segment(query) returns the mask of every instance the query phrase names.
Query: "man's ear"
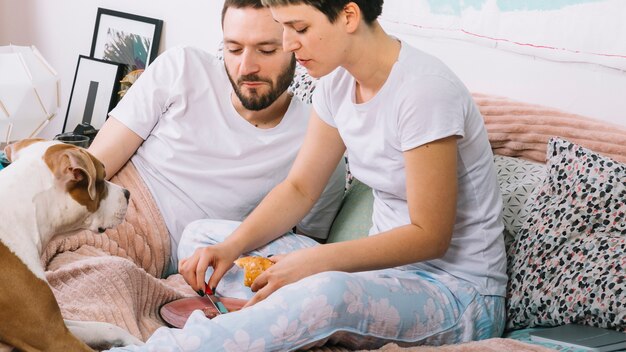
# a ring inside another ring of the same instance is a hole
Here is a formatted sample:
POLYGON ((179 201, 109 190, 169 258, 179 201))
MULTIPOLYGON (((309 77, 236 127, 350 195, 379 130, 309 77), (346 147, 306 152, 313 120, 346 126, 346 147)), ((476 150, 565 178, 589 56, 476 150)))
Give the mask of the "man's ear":
POLYGON ((362 17, 361 9, 357 4, 353 2, 349 2, 349 3, 345 5, 341 13, 345 22, 346 29, 348 33, 354 33, 359 27, 362 17))

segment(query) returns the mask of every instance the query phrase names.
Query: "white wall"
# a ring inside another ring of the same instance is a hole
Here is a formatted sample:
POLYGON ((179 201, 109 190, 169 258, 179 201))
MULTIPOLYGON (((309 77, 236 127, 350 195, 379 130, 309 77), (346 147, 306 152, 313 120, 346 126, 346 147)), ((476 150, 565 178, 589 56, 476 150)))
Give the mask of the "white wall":
MULTIPOLYGON (((559 50, 553 50, 548 58, 517 48, 506 41, 470 40, 464 35, 449 35, 454 31, 461 34, 468 28, 475 32, 485 28, 498 31, 497 35, 514 37, 507 39, 519 39, 526 29, 515 30, 516 18, 523 18, 525 27, 533 26, 531 13, 509 10, 498 13, 499 0, 464 1, 456 0, 386 0, 381 22, 388 30, 412 44, 439 57, 455 71, 472 91, 501 95, 515 99, 554 107, 626 126, 626 73, 622 70, 594 64, 559 62, 559 50), (480 8, 459 7, 460 11, 449 16, 430 9, 441 3, 450 4, 482 4, 480 8), (435 24, 442 28, 432 29, 435 24)), ((220 14, 223 0, 0 0, 0 46, 10 42, 23 45, 34 44, 60 75, 62 90, 61 108, 57 117, 42 133, 43 137, 50 138, 61 131, 79 53, 89 55, 97 9, 101 7, 165 20, 160 51, 183 42, 214 52, 221 38, 220 14)), ((620 33, 626 30, 622 20, 614 21, 626 14, 626 0, 567 0, 586 9, 574 8, 575 23, 622 23, 607 29, 620 33), (597 9, 607 4, 614 7, 611 11, 597 9)), ((558 24, 564 21, 546 20, 546 16, 562 16, 561 10, 571 11, 571 6, 563 9, 538 9, 537 24, 558 24)), ((626 53, 620 51, 626 46, 622 40, 620 46, 594 47, 595 51, 618 54, 616 58, 618 67, 626 61, 626 53)), ((556 38, 550 36, 551 45, 569 45, 567 36, 556 38)), ((532 40, 541 41, 534 29, 532 40)), ((591 37, 584 44, 596 44, 591 37)))
POLYGON ((160 52, 169 47, 181 44, 191 44, 209 51, 215 51, 221 39, 221 28, 220 19, 223 0, 183 0, 177 1, 163 0, 0 0, 0 45, 14 44, 19 45, 35 45, 59 75, 61 80, 61 107, 56 117, 44 130, 40 135, 45 138, 50 138, 61 131, 79 54, 89 55, 98 7, 162 19, 164 24, 160 47, 160 52))
POLYGON ((7 26, 9 9, 8 6, 9 4, 7 0, 0 0, 0 42, 1 44, 3 42, 3 38, 8 35, 8 24, 7 26))

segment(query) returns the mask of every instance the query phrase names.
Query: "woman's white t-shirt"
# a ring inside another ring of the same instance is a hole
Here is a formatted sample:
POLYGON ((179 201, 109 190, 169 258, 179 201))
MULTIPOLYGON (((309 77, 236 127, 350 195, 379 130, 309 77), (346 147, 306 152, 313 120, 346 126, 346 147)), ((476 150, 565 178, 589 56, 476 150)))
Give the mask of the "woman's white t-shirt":
POLYGON ((347 147, 350 169, 355 177, 373 189, 374 201, 371 235, 410 223, 407 201, 404 152, 433 141, 450 136, 458 136, 458 195, 455 226, 450 247, 442 258, 413 264, 404 268, 418 268, 437 273, 444 272, 473 283, 481 294, 504 296, 506 287, 506 262, 501 215, 502 205, 490 146, 482 117, 464 85, 441 61, 402 42, 399 57, 384 85, 372 99, 362 104, 355 103, 356 80, 342 67, 319 81, 313 99, 313 107, 322 120, 337 129, 347 147))

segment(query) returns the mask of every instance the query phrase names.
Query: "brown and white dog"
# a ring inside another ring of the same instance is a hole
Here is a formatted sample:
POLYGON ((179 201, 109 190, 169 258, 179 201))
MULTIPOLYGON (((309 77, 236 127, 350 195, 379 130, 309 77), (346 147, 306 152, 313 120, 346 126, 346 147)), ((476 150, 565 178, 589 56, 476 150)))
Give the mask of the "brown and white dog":
POLYGON ((0 343, 5 349, 11 346, 23 351, 93 351, 88 345, 97 348, 143 343, 123 329, 107 323, 95 322, 64 321, 52 291, 46 280, 40 258, 43 250, 54 235, 82 229, 101 232, 122 222, 128 206, 129 191, 106 180, 103 164, 84 149, 54 141, 34 140, 24 140, 5 147, 5 152, 11 164, 0 172, 0 343))

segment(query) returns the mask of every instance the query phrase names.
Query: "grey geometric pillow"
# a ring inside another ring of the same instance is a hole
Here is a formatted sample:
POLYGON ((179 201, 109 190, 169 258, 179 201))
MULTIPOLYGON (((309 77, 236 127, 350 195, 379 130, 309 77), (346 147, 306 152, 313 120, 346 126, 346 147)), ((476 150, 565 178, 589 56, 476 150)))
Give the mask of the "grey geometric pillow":
POLYGON ((538 187, 546 175, 546 165, 535 162, 519 158, 495 155, 494 160, 496 166, 497 176, 503 201, 503 218, 505 229, 505 240, 508 245, 516 236, 528 216, 529 208, 528 204, 533 204, 538 187))

